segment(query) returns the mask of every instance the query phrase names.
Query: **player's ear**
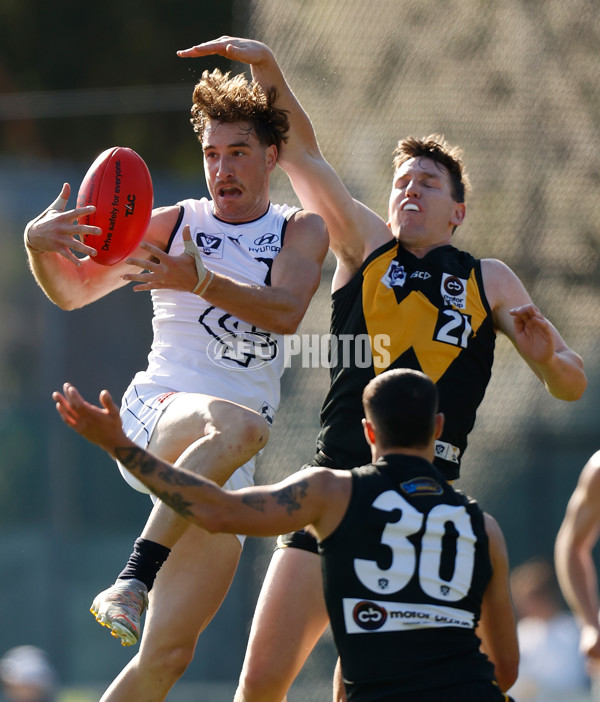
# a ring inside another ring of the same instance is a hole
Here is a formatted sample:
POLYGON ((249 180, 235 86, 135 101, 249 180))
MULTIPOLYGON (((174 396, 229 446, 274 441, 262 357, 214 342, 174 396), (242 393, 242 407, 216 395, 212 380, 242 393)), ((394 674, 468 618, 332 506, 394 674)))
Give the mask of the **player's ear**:
POLYGON ((367 441, 370 446, 375 444, 375 433, 374 428, 371 422, 363 417, 362 422, 365 437, 367 441))
POLYGON ((277 164, 278 152, 278 148, 274 145, 270 145, 266 147, 265 156, 265 164, 268 171, 274 170, 277 164))
POLYGON ((455 203, 454 208, 453 216, 451 217, 450 222, 454 227, 459 226, 464 220, 466 212, 465 203, 455 203))

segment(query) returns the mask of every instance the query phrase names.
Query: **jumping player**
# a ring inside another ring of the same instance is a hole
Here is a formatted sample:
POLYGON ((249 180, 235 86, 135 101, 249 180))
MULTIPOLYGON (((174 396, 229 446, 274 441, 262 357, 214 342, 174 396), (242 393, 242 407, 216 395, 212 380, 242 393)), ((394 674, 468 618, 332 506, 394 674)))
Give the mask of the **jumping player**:
POLYGON ((472 501, 454 490, 432 464, 435 437, 441 432, 444 416, 437 412, 437 391, 434 383, 419 371, 391 370, 370 381, 364 392, 364 434, 373 454, 371 464, 345 472, 311 466, 278 484, 228 492, 187 470, 169 466, 129 441, 122 432, 118 410, 105 390, 100 397, 102 408, 86 403, 73 386, 66 383, 62 393, 53 393, 60 415, 68 425, 109 452, 164 501, 202 529, 266 536, 308 525, 319 541, 326 601, 349 699, 358 702, 399 700, 437 702, 480 702, 510 699, 500 691, 508 689, 517 677, 518 653, 515 619, 508 590, 508 563, 503 536, 496 522, 472 501))
MULTIPOLYGON (((441 137, 403 139, 394 153, 392 185, 387 222, 353 198, 322 155, 310 120, 291 91, 270 49, 260 42, 225 37, 178 52, 183 58, 217 54, 252 65, 253 76, 266 90, 275 87, 279 93, 278 106, 290 112, 290 133, 279 160, 303 205, 322 215, 326 223, 337 264, 333 282, 331 332, 349 339, 367 333, 372 341, 372 363, 366 370, 353 364, 354 353, 338 354, 338 365, 332 368, 330 389, 323 405, 315 463, 333 468, 350 468, 367 460, 369 450, 360 433, 361 393, 367 382, 387 368, 407 367, 422 370, 438 384, 441 410, 446 418, 445 428, 435 447, 435 463, 448 480, 457 479, 468 436, 491 375, 496 332, 505 334, 551 394, 563 400, 578 400, 587 385, 582 361, 535 305, 518 277, 503 262, 493 259, 479 260, 452 245, 452 235, 466 215, 465 196, 469 184, 458 149, 448 146, 441 137), (388 357, 378 353, 377 338, 387 338, 388 357)), ((315 540, 304 531, 284 538, 274 555, 259 598, 236 700, 240 702, 280 702, 327 624, 327 614, 319 582, 319 562, 315 540)))
MULTIPOLYGON (((76 218, 93 211, 91 206, 65 211, 70 190, 66 183, 56 201, 25 228, 25 242, 31 269, 40 286, 54 303, 67 310, 84 306, 133 280, 139 283, 133 290, 152 290, 154 335, 147 368, 136 375, 123 397, 122 414, 128 437, 170 462, 189 467, 233 490, 253 483, 254 455, 266 444, 271 420, 279 402, 283 355, 282 334, 295 332, 319 283, 321 265, 327 250, 327 231, 320 216, 269 201, 269 181, 288 128, 287 116, 273 105, 274 92, 265 93, 242 75, 232 76, 205 72, 194 90, 191 122, 202 146, 206 179, 211 199, 190 199, 154 211, 143 243, 134 256, 110 268, 93 263, 94 250, 77 239, 84 234, 100 234, 100 229, 76 223, 76 218), (73 252, 87 254, 80 260, 73 252)), ((150 593, 145 635, 139 651, 104 694, 103 701, 163 700, 192 658, 198 636, 216 612, 229 587, 240 556, 242 539, 230 534, 211 534, 195 528, 158 500, 126 566, 113 586, 96 597, 91 611, 127 645, 138 641, 141 617, 150 593)), ((121 467, 130 484, 148 490, 121 467)))

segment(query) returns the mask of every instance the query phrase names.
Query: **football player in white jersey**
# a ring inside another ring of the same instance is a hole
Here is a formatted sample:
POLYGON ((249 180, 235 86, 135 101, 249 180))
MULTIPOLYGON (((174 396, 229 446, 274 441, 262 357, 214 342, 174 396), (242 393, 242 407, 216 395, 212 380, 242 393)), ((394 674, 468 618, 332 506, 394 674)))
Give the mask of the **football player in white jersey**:
MULTIPOLYGON (((129 436, 167 461, 187 467, 233 489, 252 484, 254 456, 268 441, 270 421, 279 401, 279 377, 283 369, 281 335, 295 332, 319 283, 322 263, 328 248, 327 229, 319 215, 269 203, 269 181, 288 128, 286 113, 273 107, 275 94, 266 94, 242 75, 231 77, 216 71, 204 73, 194 90, 191 122, 202 146, 206 179, 211 199, 191 200, 155 209, 143 241, 133 256, 109 268, 93 263, 94 249, 80 241, 84 234, 100 234, 100 228, 79 224, 76 219, 93 211, 92 206, 66 210, 71 188, 65 183, 57 199, 25 228, 25 245, 32 274, 49 299, 64 310, 80 308, 135 280, 134 290, 152 290, 154 336, 146 370, 137 374, 123 398, 122 415, 129 436)), ((195 528, 158 500, 126 566, 113 586, 96 596, 91 611, 126 645, 138 641, 141 614, 148 604, 146 630, 139 651, 105 692, 102 701, 163 700, 192 659, 198 636, 213 617, 228 590, 240 556, 242 539, 230 534, 212 534, 195 528)))

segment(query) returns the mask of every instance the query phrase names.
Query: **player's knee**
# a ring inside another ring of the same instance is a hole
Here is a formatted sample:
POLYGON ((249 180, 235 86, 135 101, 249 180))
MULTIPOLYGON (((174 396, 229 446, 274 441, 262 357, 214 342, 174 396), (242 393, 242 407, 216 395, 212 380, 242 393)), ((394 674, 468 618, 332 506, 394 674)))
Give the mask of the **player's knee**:
POLYGON ((278 676, 275 667, 272 663, 268 666, 263 666, 256 664, 244 667, 239 680, 235 698, 235 702, 268 702, 272 700, 278 702, 284 698, 286 693, 285 686, 278 676))
POLYGON ((255 446, 257 451, 261 450, 267 443, 270 435, 270 426, 266 419, 256 412, 247 412, 245 418, 244 416, 242 431, 244 443, 255 446))
POLYGON ((220 402, 212 408, 212 418, 207 433, 216 433, 234 437, 239 444, 253 448, 252 455, 264 447, 268 441, 270 432, 270 426, 267 420, 257 412, 241 406, 226 402, 220 402))
POLYGON ((194 646, 190 645, 179 645, 167 648, 163 647, 155 653, 154 660, 146 660, 147 665, 154 666, 162 671, 164 675, 174 682, 182 676, 193 659, 194 651, 194 646))
POLYGON ((267 444, 270 432, 270 428, 267 420, 255 411, 239 407, 230 410, 224 422, 222 421, 215 423, 215 428, 218 432, 228 436, 230 440, 234 441, 236 446, 241 450, 248 453, 248 456, 253 456, 267 444))

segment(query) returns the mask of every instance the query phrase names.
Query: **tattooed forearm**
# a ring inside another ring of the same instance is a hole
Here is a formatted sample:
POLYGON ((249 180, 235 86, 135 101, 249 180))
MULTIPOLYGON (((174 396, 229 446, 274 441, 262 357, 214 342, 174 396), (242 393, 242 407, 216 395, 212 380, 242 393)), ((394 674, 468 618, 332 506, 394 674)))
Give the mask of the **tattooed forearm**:
POLYGON ((242 496, 242 502, 247 505, 253 509, 261 512, 265 512, 265 499, 257 496, 242 496))
POLYGON ((115 450, 116 457, 121 463, 133 472, 145 477, 156 473, 156 480, 159 480, 169 485, 190 486, 201 486, 206 483, 202 478, 191 473, 180 469, 176 469, 150 454, 146 451, 138 447, 132 448, 121 448, 117 447, 115 450))
POLYGON ((180 470, 175 470, 169 466, 164 466, 159 472, 158 477, 164 482, 171 485, 188 486, 202 486, 206 484, 202 478, 186 471, 180 470))
POLYGON ((147 483, 151 490, 159 499, 185 518, 192 515, 191 507, 193 503, 185 500, 180 493, 168 491, 170 486, 200 486, 206 483, 201 478, 185 471, 175 469, 139 447, 115 448, 116 458, 133 473, 143 478, 152 478, 147 483))
POLYGON ((139 447, 115 447, 115 454, 118 461, 133 472, 145 475, 149 475, 155 472, 159 465, 159 460, 139 447))
POLYGON ((274 496, 278 504, 284 506, 288 514, 290 515, 296 510, 300 509, 300 505, 299 500, 306 497, 308 483, 305 479, 296 484, 285 488, 274 493, 274 496))
POLYGON ((193 503, 184 500, 180 493, 173 493, 165 491, 154 491, 154 494, 163 502, 172 509, 183 517, 188 518, 194 514, 190 508, 193 503))

